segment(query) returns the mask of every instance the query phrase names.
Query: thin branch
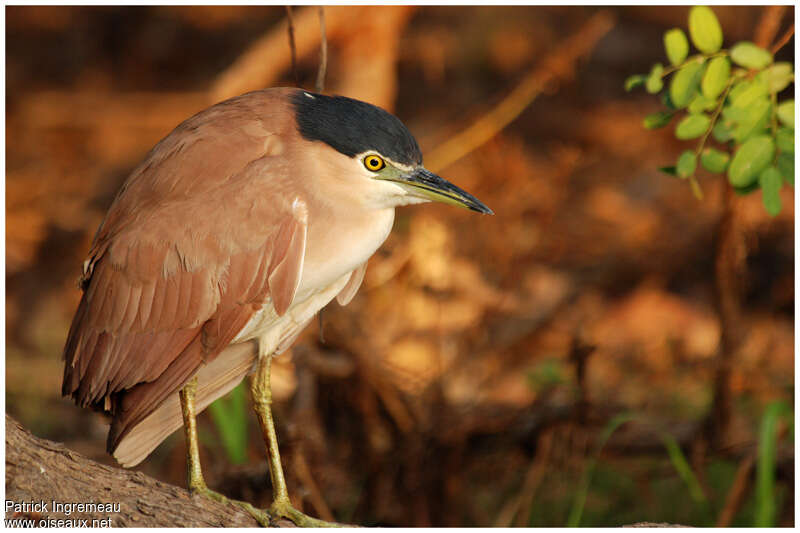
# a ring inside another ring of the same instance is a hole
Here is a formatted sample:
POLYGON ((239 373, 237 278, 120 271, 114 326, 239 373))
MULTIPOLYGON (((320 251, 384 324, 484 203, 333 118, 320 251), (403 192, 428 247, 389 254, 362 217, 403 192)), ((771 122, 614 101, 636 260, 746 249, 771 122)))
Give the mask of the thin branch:
MULTIPOLYGON (((286 43, 288 28, 288 18, 284 16, 279 23, 270 28, 243 51, 235 61, 220 73, 210 87, 208 101, 213 103, 273 84, 278 81, 291 66, 291 55, 286 43)), ((320 36, 317 11, 313 6, 292 9, 297 61, 301 61, 305 58, 313 58, 319 49, 319 40, 320 36)), ((352 23, 367 14, 368 6, 337 6, 325 7, 326 38, 332 43, 337 39, 349 39, 352 35, 352 23)))
MULTIPOLYGON (((732 188, 726 185, 723 195, 722 214, 716 235, 715 276, 716 307, 721 330, 717 356, 711 408, 706 419, 706 437, 714 450, 724 446, 730 437, 731 421, 733 406, 733 393, 731 379, 736 353, 741 345, 746 326, 742 321, 741 298, 741 284, 747 269, 748 242, 745 238, 739 219, 738 201, 732 188)), ((766 6, 756 27, 753 41, 759 46, 766 48, 775 37, 783 11, 780 6, 766 6)))
POLYGON ((794 34, 794 24, 792 24, 776 43, 775 43, 771 49, 771 52, 774 56, 781 48, 787 44, 794 34))
POLYGON ((324 6, 319 6, 318 10, 320 30, 320 61, 315 89, 317 93, 322 93, 324 90, 326 74, 327 70, 328 52, 325 19, 324 6))
POLYGON ((778 31, 783 14, 787 6, 765 6, 761 17, 755 31, 754 40, 755 44, 763 48, 767 48, 774 39, 778 31))
POLYGON ((302 448, 293 452, 293 462, 294 470, 301 482, 303 487, 308 491, 308 495, 311 502, 322 520, 331 522, 335 521, 335 517, 325 500, 316 482, 309 466, 306 460, 302 448))
POLYGON ((529 518, 529 507, 544 476, 548 461, 553 432, 551 428, 541 436, 537 443, 537 450, 536 455, 526 474, 521 488, 503 507, 493 525, 497 528, 506 528, 511 526, 517 516, 517 526, 525 527, 529 518), (520 512, 524 506, 525 510, 520 512))
POLYGON ((613 15, 606 11, 601 11, 593 16, 581 29, 564 42, 554 48, 550 56, 525 77, 519 85, 502 101, 494 108, 468 128, 431 151, 427 158, 428 166, 432 171, 437 172, 468 154, 492 138, 521 114, 538 96, 548 84, 568 77, 573 73, 576 60, 591 52, 598 41, 609 32, 615 23, 613 15))
POLYGON ((296 86, 300 87, 297 65, 296 50, 294 29, 294 25, 291 6, 286 6, 288 25, 288 33, 291 56, 292 68, 296 86))
POLYGON ((715 527, 729 527, 740 508, 749 487, 749 481, 755 461, 755 454, 748 454, 740 463, 733 482, 726 498, 724 506, 716 522, 715 527))

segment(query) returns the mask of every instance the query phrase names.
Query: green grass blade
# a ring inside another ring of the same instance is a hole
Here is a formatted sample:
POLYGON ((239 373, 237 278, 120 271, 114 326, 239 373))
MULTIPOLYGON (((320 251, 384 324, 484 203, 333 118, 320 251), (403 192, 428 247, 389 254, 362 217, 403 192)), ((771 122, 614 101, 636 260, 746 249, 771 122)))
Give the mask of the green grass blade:
POLYGON ((776 401, 768 405, 762 418, 759 434, 756 485, 756 503, 754 527, 774 527, 777 513, 776 503, 775 477, 778 422, 781 417, 791 414, 787 404, 782 401, 776 401))
POLYGON ((246 462, 248 441, 246 394, 244 384, 240 384, 230 392, 227 396, 216 401, 209 406, 209 412, 219 434, 227 456, 233 464, 242 464, 246 462))
POLYGON ((606 425, 600 437, 592 458, 587 463, 581 478, 578 490, 570 510, 567 523, 567 527, 578 527, 580 524, 592 476, 596 467, 599 454, 612 434, 623 424, 633 419, 635 415, 628 413, 622 413, 612 418, 606 425))
POLYGON ((683 452, 674 437, 668 434, 663 434, 662 439, 667 451, 670 461, 687 487, 691 497, 696 503, 707 504, 707 498, 700 484, 683 452))

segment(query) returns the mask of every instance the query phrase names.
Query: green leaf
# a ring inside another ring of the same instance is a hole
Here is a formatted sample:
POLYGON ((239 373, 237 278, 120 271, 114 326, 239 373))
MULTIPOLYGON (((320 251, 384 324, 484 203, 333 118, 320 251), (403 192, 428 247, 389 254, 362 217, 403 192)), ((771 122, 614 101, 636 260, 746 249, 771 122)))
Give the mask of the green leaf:
POLYGON ((767 81, 763 78, 759 78, 749 81, 738 82, 735 87, 731 90, 730 97, 730 102, 732 107, 746 108, 751 106, 757 102, 767 102, 769 94, 767 91, 767 81))
POLYGON ((777 166, 785 181, 794 187, 794 155, 784 153, 778 155, 777 162, 777 166))
POLYGON ((681 140, 687 140, 699 137, 705 133, 710 124, 710 117, 703 114, 692 114, 694 115, 689 115, 679 122, 675 130, 675 137, 681 140))
POLYGON ((674 114, 673 112, 665 111, 660 111, 647 115, 643 120, 643 126, 647 129, 651 130, 660 128, 666 126, 670 121, 674 114))
POLYGON ((676 72, 672 79, 670 87, 670 96, 674 105, 679 109, 685 108, 696 94, 702 76, 704 63, 702 59, 690 62, 676 72))
POLYGON ((722 92, 727 84, 730 77, 730 62, 727 57, 716 57, 711 60, 708 65, 702 80, 701 88, 704 96, 709 99, 716 99, 722 92))
POLYGON ((749 115, 746 109, 735 107, 729 105, 724 107, 722 111, 722 115, 725 120, 728 120, 735 124, 743 121, 747 120, 749 115))
POLYGON ((630 76, 625 80, 624 85, 626 91, 629 92, 633 89, 644 85, 647 79, 646 75, 637 74, 630 76))
POLYGON ((539 393, 544 393, 544 391, 556 385, 565 384, 568 382, 568 371, 565 364, 562 360, 558 359, 545 358, 535 366, 532 370, 527 373, 527 381, 531 389, 539 393))
POLYGON ((771 216, 775 216, 781 212, 781 206, 780 189, 783 181, 781 174, 775 166, 769 166, 759 174, 759 181, 762 191, 762 201, 766 210, 771 216))
POLYGON ((685 150, 680 156, 676 165, 677 175, 683 178, 687 178, 693 175, 696 169, 697 161, 696 154, 690 150, 685 150))
POLYGON ((698 93, 692 100, 687 108, 690 114, 696 114, 713 109, 718 104, 717 100, 713 99, 707 99, 703 94, 698 93))
POLYGON ((704 168, 713 173, 722 173, 726 170, 731 157, 728 153, 717 150, 713 148, 705 148, 701 154, 701 163, 704 168))
POLYGON ((689 48, 689 44, 685 34, 680 28, 674 28, 667 31, 664 35, 664 44, 667 56, 671 64, 676 66, 682 63, 688 55, 689 48))
POLYGON ((657 93, 662 90, 663 86, 663 81, 662 77, 663 71, 663 65, 658 63, 653 66, 649 75, 646 81, 646 89, 649 93, 653 94, 657 93))
POLYGON ((777 62, 758 74, 757 78, 764 78, 770 94, 774 94, 778 93, 787 87, 794 79, 792 64, 787 62, 777 62))
POLYGON ((773 57, 771 53, 764 49, 748 41, 744 41, 738 43, 731 48, 730 53, 731 60, 735 63, 743 67, 751 69, 762 69, 772 63, 773 57))
POLYGON ((738 195, 745 196, 751 193, 760 188, 760 183, 756 180, 751 184, 747 186, 743 187, 733 187, 734 192, 738 195))
POLYGON ((712 135, 714 139, 721 143, 727 142, 733 138, 733 125, 730 121, 724 120, 717 121, 712 130, 712 135))
POLYGON ((794 107, 794 100, 790 99, 782 102, 777 107, 777 115, 780 122, 789 127, 793 129, 794 127, 794 120, 795 116, 794 107))
POLYGON ((783 153, 794 154, 794 129, 784 127, 780 127, 776 133, 776 142, 778 150, 783 153))
POLYGON ((738 98, 739 94, 743 91, 750 87, 751 81, 740 78, 734 80, 732 87, 728 95, 728 101, 731 102, 738 98))
POLYGON ((677 177, 677 170, 675 166, 665 166, 663 167, 659 167, 659 171, 674 177, 677 177))
POLYGON ((731 184, 736 187, 745 187, 755 181, 761 172, 767 167, 774 157, 775 151, 775 145, 772 137, 765 135, 760 135, 751 138, 741 145, 734 155, 732 160, 728 169, 728 177, 731 184))
POLYGON ((730 93, 730 103, 732 107, 745 108, 750 106, 759 101, 768 101, 768 87, 765 80, 762 78, 749 81, 745 81, 738 83, 730 93))
POLYGON ((700 51, 708 54, 716 52, 721 48, 723 40, 723 36, 721 27, 714 13, 709 7, 703 6, 695 6, 690 10, 688 23, 691 40, 700 51))
POLYGON ((666 91, 661 94, 661 101, 664 106, 669 110, 673 111, 677 110, 671 99, 669 95, 669 91, 666 91))
POLYGON ((761 99, 744 108, 736 107, 728 107, 723 109, 723 117, 727 120, 734 122, 733 133, 733 139, 738 142, 741 143, 753 136, 763 133, 768 124, 770 115, 771 105, 769 101, 765 99, 761 99))

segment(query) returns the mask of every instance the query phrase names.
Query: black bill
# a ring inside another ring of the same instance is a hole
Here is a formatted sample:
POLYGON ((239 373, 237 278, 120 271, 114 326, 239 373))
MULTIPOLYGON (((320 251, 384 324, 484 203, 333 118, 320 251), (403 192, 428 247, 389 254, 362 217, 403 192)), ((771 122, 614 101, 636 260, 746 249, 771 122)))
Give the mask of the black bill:
POLYGON ((434 201, 446 203, 466 208, 484 214, 493 214, 492 210, 472 195, 424 168, 421 167, 409 173, 392 180, 409 187, 418 196, 434 201))

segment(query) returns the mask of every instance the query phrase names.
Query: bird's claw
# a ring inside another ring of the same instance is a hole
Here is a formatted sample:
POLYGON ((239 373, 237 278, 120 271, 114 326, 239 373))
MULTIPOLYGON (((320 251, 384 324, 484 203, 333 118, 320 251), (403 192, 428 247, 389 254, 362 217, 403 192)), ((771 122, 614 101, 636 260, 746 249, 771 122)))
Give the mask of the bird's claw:
POLYGON ((289 520, 299 527, 346 527, 339 523, 326 521, 311 517, 294 508, 288 500, 276 499, 267 511, 272 517, 277 517, 284 518, 289 520))
POLYGON ((270 527, 271 523, 270 515, 266 512, 256 508, 251 504, 247 502, 231 499, 218 492, 211 490, 204 483, 191 485, 189 489, 193 495, 199 495, 226 505, 235 505, 247 512, 263 527, 270 527))
POLYGON ((237 505, 249 514, 263 527, 273 526, 275 521, 282 518, 290 521, 299 527, 343 527, 343 525, 335 522, 329 522, 311 517, 294 508, 289 501, 277 500, 266 510, 259 509, 247 502, 231 499, 203 485, 190 487, 190 493, 203 496, 223 504, 237 505))

